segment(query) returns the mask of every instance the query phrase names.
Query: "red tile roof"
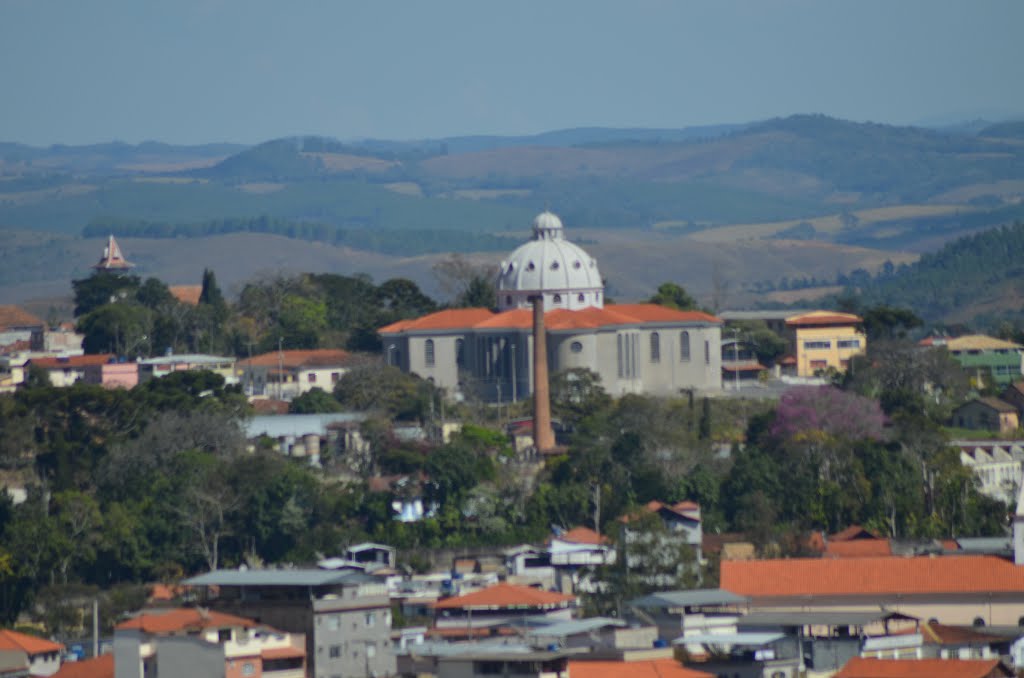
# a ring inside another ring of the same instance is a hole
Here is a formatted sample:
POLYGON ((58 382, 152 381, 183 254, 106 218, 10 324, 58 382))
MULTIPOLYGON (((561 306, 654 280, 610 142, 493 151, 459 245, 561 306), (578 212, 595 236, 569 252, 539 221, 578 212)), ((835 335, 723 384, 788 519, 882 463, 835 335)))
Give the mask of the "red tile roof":
POLYGON ((318 367, 346 366, 351 361, 353 356, 347 351, 340 349, 313 349, 311 350, 295 350, 275 351, 259 355, 249 359, 239 361, 239 365, 243 367, 253 366, 268 367, 276 367, 280 365, 292 369, 318 367))
POLYGON ((714 674, 707 673, 682 666, 676 659, 663 659, 628 661, 595 661, 573 660, 568 663, 569 673, 573 678, 714 678, 714 674))
POLYGON ((434 605, 435 609, 485 609, 564 608, 577 601, 575 596, 552 592, 530 587, 501 583, 490 587, 461 596, 452 597, 439 601, 434 605))
POLYGON ((1000 670, 1000 659, 982 660, 932 659, 875 659, 854 657, 836 674, 834 678, 986 678, 990 676, 1013 675, 1000 670))
POLYGON ((561 534, 553 538, 561 541, 578 544, 601 545, 609 543, 608 537, 601 535, 589 528, 582 526, 578 526, 561 534))
POLYGON ((985 633, 973 627, 963 627, 951 626, 930 622, 923 622, 920 626, 920 631, 926 644, 949 645, 982 644, 990 644, 1006 642, 1008 637, 985 633))
POLYGON ((114 654, 103 654, 93 658, 63 663, 60 669, 52 678, 115 678, 114 654))
POLYGON ((828 537, 830 542, 848 541, 858 539, 881 539, 877 534, 859 525, 852 525, 828 537))
POLYGON ((5 629, 0 629, 0 650, 13 650, 22 651, 31 656, 41 654, 59 652, 65 649, 63 645, 39 637, 5 629))
POLYGON ((288 647, 265 649, 260 653, 263 660, 272 659, 295 658, 303 658, 307 655, 304 650, 296 647, 288 647))
POLYGON ((194 306, 198 305, 202 291, 202 285, 180 285, 176 286, 170 286, 169 290, 172 296, 180 302, 186 304, 194 306))
POLYGON ((44 321, 32 314, 17 306, 11 305, 0 305, 0 329, 38 327, 45 327, 44 321))
POLYGON ((828 542, 822 557, 828 558, 854 558, 892 556, 891 542, 887 539, 857 539, 848 541, 828 542))
POLYGON ((236 627, 249 628, 259 626, 253 620, 217 612, 192 608, 178 608, 165 611, 152 611, 148 613, 143 613, 116 626, 116 630, 137 629, 150 634, 166 634, 189 630, 236 627))
MULTIPOLYGON (((699 522, 701 521, 699 504, 689 500, 685 500, 672 505, 658 501, 653 500, 644 505, 643 510, 651 513, 655 513, 665 510, 685 518, 699 522)), ((627 523, 640 516, 637 514, 619 517, 620 522, 627 523)))
MULTIPOLYGON (((545 312, 545 325, 549 330, 560 331, 652 323, 721 323, 720 319, 700 311, 680 311, 653 304, 620 304, 601 308, 591 307, 579 310, 556 309, 545 312)), ((529 329, 532 325, 532 310, 524 308, 511 310, 496 314, 488 309, 452 309, 435 313, 413 320, 400 321, 377 330, 385 334, 422 331, 470 329, 529 329)))
POLYGON ((32 365, 46 369, 83 368, 88 366, 103 365, 111 362, 115 357, 111 354, 88 354, 90 355, 71 356, 58 358, 52 357, 35 358, 30 361, 32 365))
POLYGON ((935 557, 800 558, 777 560, 730 561, 721 563, 721 587, 737 594, 755 597, 765 597, 849 595, 975 593, 1024 592, 1024 569, 995 556, 945 556, 935 557))

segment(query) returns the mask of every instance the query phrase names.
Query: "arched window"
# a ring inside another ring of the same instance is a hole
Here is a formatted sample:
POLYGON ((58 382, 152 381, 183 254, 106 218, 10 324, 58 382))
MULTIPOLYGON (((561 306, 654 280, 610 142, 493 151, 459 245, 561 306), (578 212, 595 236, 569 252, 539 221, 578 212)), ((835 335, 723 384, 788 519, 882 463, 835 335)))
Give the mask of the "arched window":
POLYGON ((431 367, 435 366, 435 347, 433 339, 426 339, 424 346, 424 361, 426 366, 431 367))
POLYGON ((706 365, 710 365, 710 342, 705 340, 704 345, 704 359, 706 365))
POLYGON ((690 335, 688 331, 683 331, 680 335, 680 357, 681 361, 690 361, 691 357, 690 342, 690 335))
POLYGON ((512 303, 512 299, 511 295, 507 295, 506 298, 506 305, 511 305, 512 303))
POLYGON ((455 343, 456 359, 456 365, 461 368, 465 366, 464 345, 464 339, 460 338, 457 338, 455 343))
POLYGON ((553 297, 553 303, 558 304, 560 304, 562 300, 560 294, 555 294, 553 297))
POLYGON ((583 294, 579 294, 578 297, 578 302, 583 303, 585 300, 585 295, 583 294))
POLYGON ((984 619, 980 617, 975 617, 972 624, 975 627, 984 627, 985 623, 984 619))
POLYGON ((660 338, 658 332, 652 332, 650 336, 650 360, 652 363, 656 363, 660 362, 660 338))

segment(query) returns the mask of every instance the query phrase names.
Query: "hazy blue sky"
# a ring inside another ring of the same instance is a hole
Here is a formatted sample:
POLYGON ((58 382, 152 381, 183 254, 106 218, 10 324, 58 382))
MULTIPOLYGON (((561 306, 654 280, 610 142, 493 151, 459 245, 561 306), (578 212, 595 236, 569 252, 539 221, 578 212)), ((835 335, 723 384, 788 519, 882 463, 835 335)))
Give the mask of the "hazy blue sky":
POLYGON ((0 0, 0 139, 37 144, 156 139, 172 142, 257 141, 293 134, 320 134, 343 138, 413 138, 482 133, 517 134, 588 125, 662 127, 746 121, 801 112, 820 112, 849 119, 899 123, 979 116, 998 118, 1024 114, 1024 3, 1020 0, 919 1, 735 0, 681 1, 449 1, 121 0, 0 0))

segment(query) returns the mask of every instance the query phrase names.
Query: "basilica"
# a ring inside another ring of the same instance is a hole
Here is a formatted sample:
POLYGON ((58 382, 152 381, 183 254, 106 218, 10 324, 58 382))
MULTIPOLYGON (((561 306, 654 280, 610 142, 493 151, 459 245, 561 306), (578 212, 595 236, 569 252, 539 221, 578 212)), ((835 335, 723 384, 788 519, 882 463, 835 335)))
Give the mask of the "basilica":
POLYGON ((721 319, 700 311, 681 311, 653 304, 605 304, 603 284, 595 258, 567 239, 560 218, 547 211, 534 218, 532 239, 515 249, 496 271, 498 308, 447 309, 415 319, 400 321, 380 329, 386 361, 455 393, 470 393, 493 402, 516 401, 533 393, 534 320, 532 306, 542 301, 544 341, 551 373, 583 367, 599 375, 603 388, 615 397, 630 393, 677 395, 683 391, 707 392, 721 390, 721 319))

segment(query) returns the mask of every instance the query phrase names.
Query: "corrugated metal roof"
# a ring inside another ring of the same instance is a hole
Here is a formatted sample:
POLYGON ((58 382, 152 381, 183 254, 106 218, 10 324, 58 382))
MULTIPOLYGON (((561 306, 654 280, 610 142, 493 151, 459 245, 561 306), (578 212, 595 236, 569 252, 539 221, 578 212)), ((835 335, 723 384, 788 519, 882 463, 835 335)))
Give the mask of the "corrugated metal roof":
POLYGON ((642 608, 668 608, 696 606, 743 604, 748 603, 748 598, 744 597, 723 589, 697 589, 693 590, 667 591, 655 593, 630 601, 629 605, 642 608))
POLYGON ((529 635, 538 636, 564 637, 589 632, 608 627, 624 627, 628 625, 624 620, 604 617, 592 617, 583 619, 564 621, 538 626, 530 630, 529 635))
POLYGON ((820 611, 794 612, 752 612, 739 618, 736 625, 741 628, 787 627, 808 626, 864 626, 888 619, 914 619, 903 614, 880 611, 820 611))
POLYGON ((294 570, 218 570, 187 579, 184 583, 190 585, 249 586, 320 586, 336 584, 356 584, 377 581, 373 577, 357 572, 348 571, 342 572, 318 569, 296 569, 294 570))
POLYGON ((782 639, 786 636, 782 633, 770 632, 739 632, 735 633, 709 634, 701 634, 676 638, 672 644, 696 644, 758 646, 765 645, 782 639))

